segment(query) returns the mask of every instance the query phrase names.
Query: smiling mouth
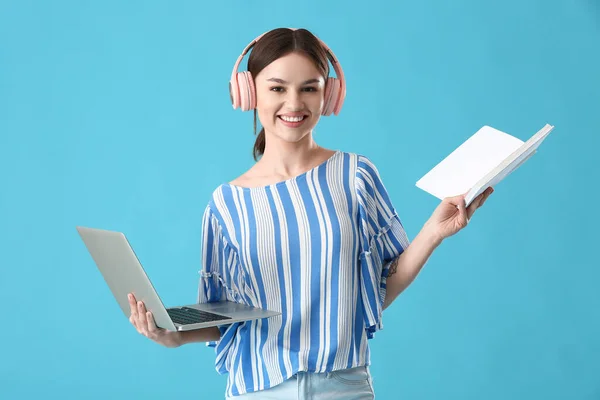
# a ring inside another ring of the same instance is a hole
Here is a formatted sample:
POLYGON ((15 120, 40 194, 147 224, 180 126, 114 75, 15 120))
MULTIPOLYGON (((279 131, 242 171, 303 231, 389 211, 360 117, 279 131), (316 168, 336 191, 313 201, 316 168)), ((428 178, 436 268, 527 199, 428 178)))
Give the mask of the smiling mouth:
POLYGON ((307 118, 307 115, 297 116, 292 116, 294 117, 289 116, 279 115, 278 118, 285 122, 290 123, 297 123, 301 122, 307 118))

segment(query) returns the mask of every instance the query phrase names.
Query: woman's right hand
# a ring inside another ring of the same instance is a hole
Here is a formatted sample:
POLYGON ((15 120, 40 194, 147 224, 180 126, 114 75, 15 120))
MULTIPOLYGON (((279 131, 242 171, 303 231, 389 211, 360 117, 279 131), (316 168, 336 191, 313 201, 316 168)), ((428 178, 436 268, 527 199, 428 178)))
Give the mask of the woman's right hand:
POLYGON ((157 343, 170 348, 178 347, 182 345, 180 332, 170 331, 156 326, 152 313, 146 310, 145 304, 141 301, 137 301, 133 293, 129 293, 128 298, 131 312, 129 320, 139 333, 143 335, 157 343))

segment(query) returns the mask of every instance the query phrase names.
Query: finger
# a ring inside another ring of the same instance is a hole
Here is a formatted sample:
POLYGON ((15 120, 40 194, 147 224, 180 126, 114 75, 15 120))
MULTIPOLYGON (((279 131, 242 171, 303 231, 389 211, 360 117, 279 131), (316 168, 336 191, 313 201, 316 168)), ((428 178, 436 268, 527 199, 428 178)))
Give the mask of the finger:
POLYGON ((135 296, 131 293, 129 293, 128 296, 128 300, 130 308, 130 313, 131 315, 135 315, 137 312, 136 301, 135 296))
POLYGON ((138 315, 135 297, 131 292, 128 296, 128 299, 130 307, 130 317, 129 319, 132 324, 137 328, 137 323, 138 315))
POLYGON ((445 198, 444 201, 454 206, 458 209, 460 210, 461 206, 464 207, 465 203, 465 194, 454 196, 445 198))
POLYGON ((473 200, 467 209, 467 217, 469 221, 472 217, 475 211, 479 206, 480 203, 482 199, 482 194, 475 199, 473 200))
POLYGON ((489 197, 494 191, 495 190, 491 187, 486 190, 486 194, 481 202, 479 207, 483 206, 483 205, 489 197))
POLYGON ((488 187, 484 192, 479 195, 477 199, 473 203, 477 202, 477 204, 475 208, 471 211, 471 217, 475 210, 481 207, 492 193, 495 190, 491 187, 488 187))
POLYGON ((480 207, 486 193, 487 192, 483 192, 472 201, 467 210, 468 219, 470 220, 476 209, 480 207))
POLYGON ((458 208, 459 212, 459 217, 458 215, 459 221, 459 225, 463 227, 467 225, 468 221, 468 219, 467 210, 465 206, 466 204, 463 196, 459 196, 463 199, 459 201, 458 202, 456 206, 458 208))
POLYGON ((132 316, 130 316, 129 319, 130 323, 139 331, 139 329, 137 323, 137 318, 135 318, 132 316))
POLYGON ((148 331, 151 333, 155 333, 158 331, 158 327, 156 325, 155 321, 151 312, 147 310, 146 314, 146 318, 148 322, 147 324, 148 326, 148 331))
POLYGON ((457 205, 463 204, 464 206, 465 200, 465 194, 449 197, 446 200, 450 202, 450 203, 459 206, 457 205))
POLYGON ((138 322, 140 327, 144 333, 147 332, 147 326, 146 311, 144 303, 140 300, 138 303, 138 322))

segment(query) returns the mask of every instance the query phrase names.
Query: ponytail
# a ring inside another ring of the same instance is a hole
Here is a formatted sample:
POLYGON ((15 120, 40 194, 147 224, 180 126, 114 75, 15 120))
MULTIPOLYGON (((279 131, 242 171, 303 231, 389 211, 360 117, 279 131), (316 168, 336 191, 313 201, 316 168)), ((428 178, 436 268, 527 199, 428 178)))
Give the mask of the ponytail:
MULTIPOLYGON (((253 149, 253 156, 255 161, 257 161, 259 157, 263 155, 264 153, 266 140, 264 127, 262 128, 255 141, 255 143, 253 149)), ((256 136, 256 110, 254 110, 254 133, 256 136)))

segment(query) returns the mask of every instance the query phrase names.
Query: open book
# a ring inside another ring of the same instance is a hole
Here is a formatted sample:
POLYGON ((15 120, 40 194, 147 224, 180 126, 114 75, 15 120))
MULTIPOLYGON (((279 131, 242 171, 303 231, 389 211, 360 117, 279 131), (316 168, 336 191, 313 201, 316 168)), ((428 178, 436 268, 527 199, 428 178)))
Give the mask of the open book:
POLYGON ((554 126, 547 124, 525 142, 511 135, 488 126, 484 126, 440 162, 417 182, 416 186, 440 199, 466 193, 465 201, 467 206, 480 194, 484 192, 487 188, 495 186, 510 174, 517 169, 535 153, 540 145, 552 130, 554 126))

